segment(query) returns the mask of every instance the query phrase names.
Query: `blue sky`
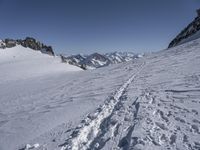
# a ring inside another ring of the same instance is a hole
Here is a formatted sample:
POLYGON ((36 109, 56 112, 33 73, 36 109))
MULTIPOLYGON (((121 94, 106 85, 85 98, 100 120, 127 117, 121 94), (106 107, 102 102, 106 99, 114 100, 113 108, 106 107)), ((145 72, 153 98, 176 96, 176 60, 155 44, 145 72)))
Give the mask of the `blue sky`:
POLYGON ((166 48, 171 40, 196 17, 196 9, 200 7, 200 0, 0 0, 0 17, 1 21, 0 34, 0 38, 24 38, 27 36, 31 36, 49 45, 52 45, 56 52, 70 54, 99 52, 120 51, 144 52, 161 50, 166 48))

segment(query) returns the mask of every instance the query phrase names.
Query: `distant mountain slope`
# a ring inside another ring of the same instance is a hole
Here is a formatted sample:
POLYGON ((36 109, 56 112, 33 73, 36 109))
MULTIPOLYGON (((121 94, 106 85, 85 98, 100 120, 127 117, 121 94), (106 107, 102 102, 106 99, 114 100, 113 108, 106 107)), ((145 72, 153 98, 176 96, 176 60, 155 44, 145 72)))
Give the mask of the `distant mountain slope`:
POLYGON ((200 9, 198 10, 197 11, 198 16, 184 29, 171 41, 168 47, 170 48, 175 46, 178 45, 194 40, 198 38, 200 38, 200 9))
POLYGON ((0 80, 15 80, 33 77, 40 76, 49 75, 57 73, 60 73, 72 71, 77 71, 81 70, 81 69, 75 66, 70 65, 62 63, 60 57, 56 56, 52 56, 44 54, 43 54, 39 51, 34 51, 29 48, 25 48, 20 45, 10 48, 0 49, 0 68, 1 72, 0 76, 0 80))
POLYGON ((102 67, 107 66, 111 64, 115 64, 124 62, 132 60, 143 56, 141 55, 129 52, 114 52, 112 53, 108 53, 104 54, 94 53, 90 55, 82 55, 78 54, 78 55, 65 56, 61 55, 62 61, 66 63, 72 64, 73 65, 78 66, 84 69, 93 69, 102 67))
POLYGON ((132 52, 112 52, 114 53, 109 53, 105 54, 112 63, 115 64, 123 62, 125 62, 138 58, 142 57, 142 55, 140 54, 136 54, 132 52))

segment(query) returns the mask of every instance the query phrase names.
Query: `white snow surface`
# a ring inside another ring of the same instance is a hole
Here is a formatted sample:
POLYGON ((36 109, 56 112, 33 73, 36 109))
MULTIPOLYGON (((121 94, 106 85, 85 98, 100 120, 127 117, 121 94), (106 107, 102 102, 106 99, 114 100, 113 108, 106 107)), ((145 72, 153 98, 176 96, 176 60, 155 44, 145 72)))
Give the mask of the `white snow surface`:
MULTIPOLYGON (((99 131, 100 126, 103 120, 104 119, 111 115, 112 111, 117 103, 119 102, 120 98, 127 87, 134 79, 136 75, 136 74, 133 74, 120 88, 114 95, 112 99, 109 102, 109 104, 105 103, 102 107, 102 111, 94 115, 97 115, 97 117, 93 120, 86 126, 83 126, 83 127, 80 131, 79 135, 75 138, 73 139, 71 147, 69 147, 70 148, 71 148, 74 150, 79 150, 79 149, 83 150, 87 150, 94 139, 97 135, 99 131), (89 135, 91 137, 88 139, 89 135)), ((68 147, 66 147, 65 146, 61 148, 64 149, 68 149, 68 147)))
MULTIPOLYGON (((200 150, 200 144, 200 64, 200 39, 169 49, 147 55, 142 58, 127 62, 94 70, 74 72, 67 72, 59 71, 55 73, 50 71, 47 74, 38 76, 26 75, 26 78, 17 77, 17 80, 11 80, 14 76, 8 75, 11 79, 8 78, 4 80, 2 74, 0 82, 0 150, 30 149, 39 150, 79 150, 86 149, 97 150, 101 149, 106 150, 126 150, 137 149, 152 150, 169 149, 200 150)), ((17 70, 9 70, 9 67, 4 67, 3 72, 9 72, 14 75, 17 70)), ((4 65, 2 62, 0 68, 4 65)))
POLYGON ((11 80, 15 80, 34 77, 57 73, 69 72, 74 71, 80 71, 81 69, 77 67, 70 65, 61 63, 61 59, 59 57, 55 56, 55 57, 45 54, 43 54, 39 51, 32 50, 28 48, 25 48, 19 45, 17 46, 12 48, 0 49, 0 68, 1 72, 0 76, 0 80, 4 80, 6 81, 11 80))

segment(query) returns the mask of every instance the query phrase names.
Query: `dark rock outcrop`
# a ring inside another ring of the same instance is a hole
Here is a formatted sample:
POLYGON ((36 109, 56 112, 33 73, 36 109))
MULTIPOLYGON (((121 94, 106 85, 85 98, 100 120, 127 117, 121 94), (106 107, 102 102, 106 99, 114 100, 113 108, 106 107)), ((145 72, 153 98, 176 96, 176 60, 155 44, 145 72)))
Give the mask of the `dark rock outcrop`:
POLYGON ((17 41, 12 39, 5 39, 5 44, 7 48, 11 48, 16 46, 17 45, 17 41))
POLYGON ((197 33, 198 32, 200 32, 200 9, 197 10, 197 15, 198 15, 191 23, 176 36, 170 43, 168 47, 169 48, 182 44, 191 40, 192 40, 196 39, 200 37, 200 33, 198 33, 198 36, 197 33))
POLYGON ((54 55, 54 52, 51 46, 48 46, 40 42, 33 38, 29 37, 25 38, 24 40, 20 39, 16 40, 12 39, 6 39, 1 41, 0 43, 0 45, 1 43, 0 48, 11 48, 16 46, 17 45, 21 45, 21 46, 29 48, 35 50, 42 51, 40 52, 45 53, 50 55, 54 55))

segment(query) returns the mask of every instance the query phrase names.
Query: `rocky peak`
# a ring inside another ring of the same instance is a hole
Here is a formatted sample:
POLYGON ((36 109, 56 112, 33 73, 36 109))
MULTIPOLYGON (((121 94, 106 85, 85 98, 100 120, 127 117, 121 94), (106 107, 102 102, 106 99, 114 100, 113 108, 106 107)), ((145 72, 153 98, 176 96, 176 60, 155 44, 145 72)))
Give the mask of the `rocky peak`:
POLYGON ((197 12, 197 17, 185 28, 171 41, 168 47, 168 48, 176 46, 182 44, 191 40, 192 40, 196 39, 200 37, 200 33, 197 32, 200 32, 200 9, 198 9, 197 12))
POLYGON ((31 37, 27 37, 23 40, 21 39, 13 40, 15 39, 10 39, 8 38, 4 40, 3 39, 1 43, 0 41, 0 48, 9 48, 17 46, 15 45, 20 45, 24 47, 27 47, 31 49, 41 51, 43 53, 49 54, 50 55, 54 55, 54 52, 51 46, 48 46, 42 43, 31 37))
POLYGON ((89 59, 93 59, 103 61, 108 61, 107 57, 105 57, 105 56, 98 53, 94 53, 90 55, 89 58, 89 59))

